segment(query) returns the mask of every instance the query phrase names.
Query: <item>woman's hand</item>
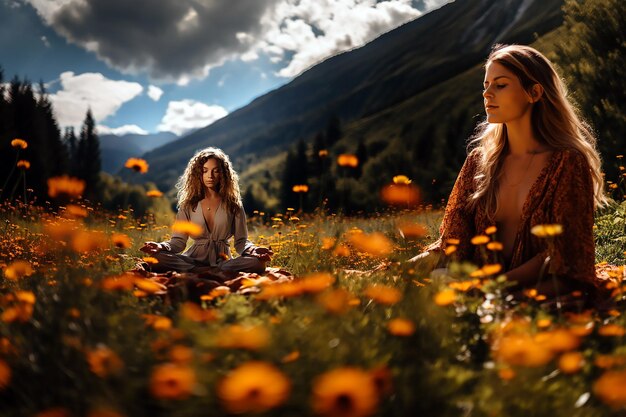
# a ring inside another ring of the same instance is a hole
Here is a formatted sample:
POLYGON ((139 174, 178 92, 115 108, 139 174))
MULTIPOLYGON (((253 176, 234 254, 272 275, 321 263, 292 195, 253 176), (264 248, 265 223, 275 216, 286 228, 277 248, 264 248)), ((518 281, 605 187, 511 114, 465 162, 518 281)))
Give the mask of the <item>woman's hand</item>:
POLYGON ((271 256, 274 254, 271 248, 259 247, 255 247, 246 254, 255 257, 264 262, 268 262, 271 260, 271 256))
POLYGON ((139 250, 146 253, 151 254, 155 254, 163 250, 165 250, 165 247, 160 243, 155 242, 151 241, 147 241, 149 242, 144 242, 144 244, 139 250))
POLYGON ((407 262, 422 265, 426 267, 426 268, 430 270, 434 269, 439 260, 438 254, 430 251, 425 251, 408 260, 407 262))

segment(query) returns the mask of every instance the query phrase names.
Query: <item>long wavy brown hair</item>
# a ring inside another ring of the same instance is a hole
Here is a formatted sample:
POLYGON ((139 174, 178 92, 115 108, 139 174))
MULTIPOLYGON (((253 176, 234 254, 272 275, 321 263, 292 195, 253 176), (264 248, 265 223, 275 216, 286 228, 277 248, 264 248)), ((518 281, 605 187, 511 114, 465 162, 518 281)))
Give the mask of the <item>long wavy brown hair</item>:
MULTIPOLYGON (((550 61, 538 51, 531 47, 519 45, 495 45, 486 62, 485 69, 491 62, 496 62, 514 73, 518 78, 524 90, 530 94, 533 86, 538 83, 545 92, 532 108, 531 121, 533 132, 538 141, 553 150, 568 149, 575 149, 585 156, 590 168, 594 192, 594 207, 607 204, 601 171, 601 161, 596 146, 596 138, 591 128, 581 119, 575 106, 569 101, 566 88, 550 61)), ((469 148, 474 148, 480 155, 476 178, 477 188, 472 198, 471 204, 484 204, 489 217, 493 219, 498 208, 497 193, 502 163, 508 149, 506 124, 483 122, 477 126, 476 134, 471 138, 469 148)))
POLYGON ((199 151, 190 159, 183 174, 178 180, 176 184, 178 205, 178 209, 186 209, 195 210, 199 201, 205 198, 205 187, 202 181, 202 169, 207 160, 214 159, 218 162, 218 166, 220 171, 220 177, 218 193, 225 204, 228 211, 234 214, 238 213, 242 205, 239 184, 239 179, 238 175, 233 168, 229 158, 221 149, 210 147, 199 151))

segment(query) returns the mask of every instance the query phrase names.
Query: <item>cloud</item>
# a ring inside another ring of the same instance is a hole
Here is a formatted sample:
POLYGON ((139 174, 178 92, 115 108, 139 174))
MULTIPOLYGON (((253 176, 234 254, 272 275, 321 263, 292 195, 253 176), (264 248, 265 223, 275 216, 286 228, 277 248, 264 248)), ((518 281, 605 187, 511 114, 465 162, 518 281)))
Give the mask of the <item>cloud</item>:
POLYGON ((165 114, 157 128, 160 131, 168 131, 180 136, 192 130, 207 126, 227 115, 228 111, 224 108, 218 105, 208 105, 204 103, 188 99, 180 101, 170 101, 165 114))
POLYGON ((60 75, 61 89, 54 94, 50 94, 50 98, 53 104, 55 114, 60 126, 81 126, 86 113, 90 107, 96 121, 102 121, 116 113, 123 104, 133 99, 143 91, 143 87, 138 83, 123 81, 117 81, 108 79, 99 73, 85 73, 76 75, 72 72, 65 72, 60 75))
POLYGON ((147 93, 150 98, 155 101, 159 101, 159 100, 163 93, 163 90, 158 87, 151 85, 148 88, 148 89, 147 93))
POLYGON ((46 36, 41 36, 41 38, 40 38, 44 45, 48 48, 50 48, 50 43, 46 36))
POLYGON ((361 46, 388 31, 450 1, 446 0, 190 0, 76 0, 21 0, 31 4, 51 27, 69 41, 97 54, 99 58, 112 67, 127 73, 146 73, 154 79, 186 85, 193 79, 204 79, 211 69, 231 60, 238 59, 244 62, 256 61, 261 55, 267 56, 271 63, 284 63, 278 74, 284 77, 293 77, 330 56, 361 46))
POLYGON ((127 134, 148 135, 149 132, 136 125, 125 125, 115 128, 111 128, 107 126, 103 125, 97 125, 97 130, 99 135, 111 135, 122 136, 127 134))
POLYGON ((267 9, 280 0, 230 0, 226 1, 204 0, 88 0, 25 0, 35 7, 44 20, 69 41, 96 53, 99 58, 118 70, 129 73, 146 72, 155 79, 177 81, 181 78, 204 78, 211 67, 222 65, 226 60, 249 52, 250 45, 238 39, 237 33, 244 33, 254 37, 263 31, 261 20, 267 9))
POLYGON ((278 71, 278 75, 285 77, 293 77, 329 57, 365 44, 384 33, 420 16, 422 12, 413 6, 411 0, 393 0, 377 2, 372 0, 287 0, 275 9, 274 15, 267 18, 273 21, 273 29, 269 30, 259 47, 272 57, 280 57, 291 51, 293 55, 287 65, 278 71))

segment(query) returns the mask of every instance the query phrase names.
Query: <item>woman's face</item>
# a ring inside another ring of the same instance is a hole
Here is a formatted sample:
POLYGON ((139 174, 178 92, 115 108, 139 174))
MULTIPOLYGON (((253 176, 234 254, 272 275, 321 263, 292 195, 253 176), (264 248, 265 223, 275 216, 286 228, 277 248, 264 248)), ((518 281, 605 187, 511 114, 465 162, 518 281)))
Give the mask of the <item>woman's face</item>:
POLYGON ((218 162, 215 158, 210 158, 202 165, 202 177, 203 185, 207 188, 215 191, 219 189, 221 177, 220 167, 218 162))
POLYGON ((523 89, 520 81, 517 76, 501 64, 492 61, 486 67, 484 82, 484 89, 483 93, 485 110, 487 115, 487 122, 492 123, 509 123, 520 119, 530 112, 533 100, 529 94, 523 89))

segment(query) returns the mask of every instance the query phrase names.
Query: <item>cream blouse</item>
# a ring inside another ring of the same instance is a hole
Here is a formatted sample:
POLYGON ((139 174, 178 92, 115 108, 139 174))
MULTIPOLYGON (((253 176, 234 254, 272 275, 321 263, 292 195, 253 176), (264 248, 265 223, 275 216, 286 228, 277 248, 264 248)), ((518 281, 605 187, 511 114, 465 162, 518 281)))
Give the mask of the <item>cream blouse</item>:
MULTIPOLYGON (((230 248, 229 239, 234 236, 234 244, 236 250, 241 256, 256 246, 248 240, 248 235, 245 211, 241 205, 236 214, 229 212, 224 204, 220 203, 215 213, 213 230, 209 230, 202 212, 201 205, 199 201, 194 210, 186 209, 180 209, 176 216, 176 221, 188 221, 199 225, 203 230, 202 234, 194 239, 193 243, 183 254, 195 260, 215 266, 225 260, 232 259, 230 248)), ((180 253, 186 248, 188 238, 187 234, 174 232, 170 240, 162 242, 166 249, 174 253, 180 253)))

